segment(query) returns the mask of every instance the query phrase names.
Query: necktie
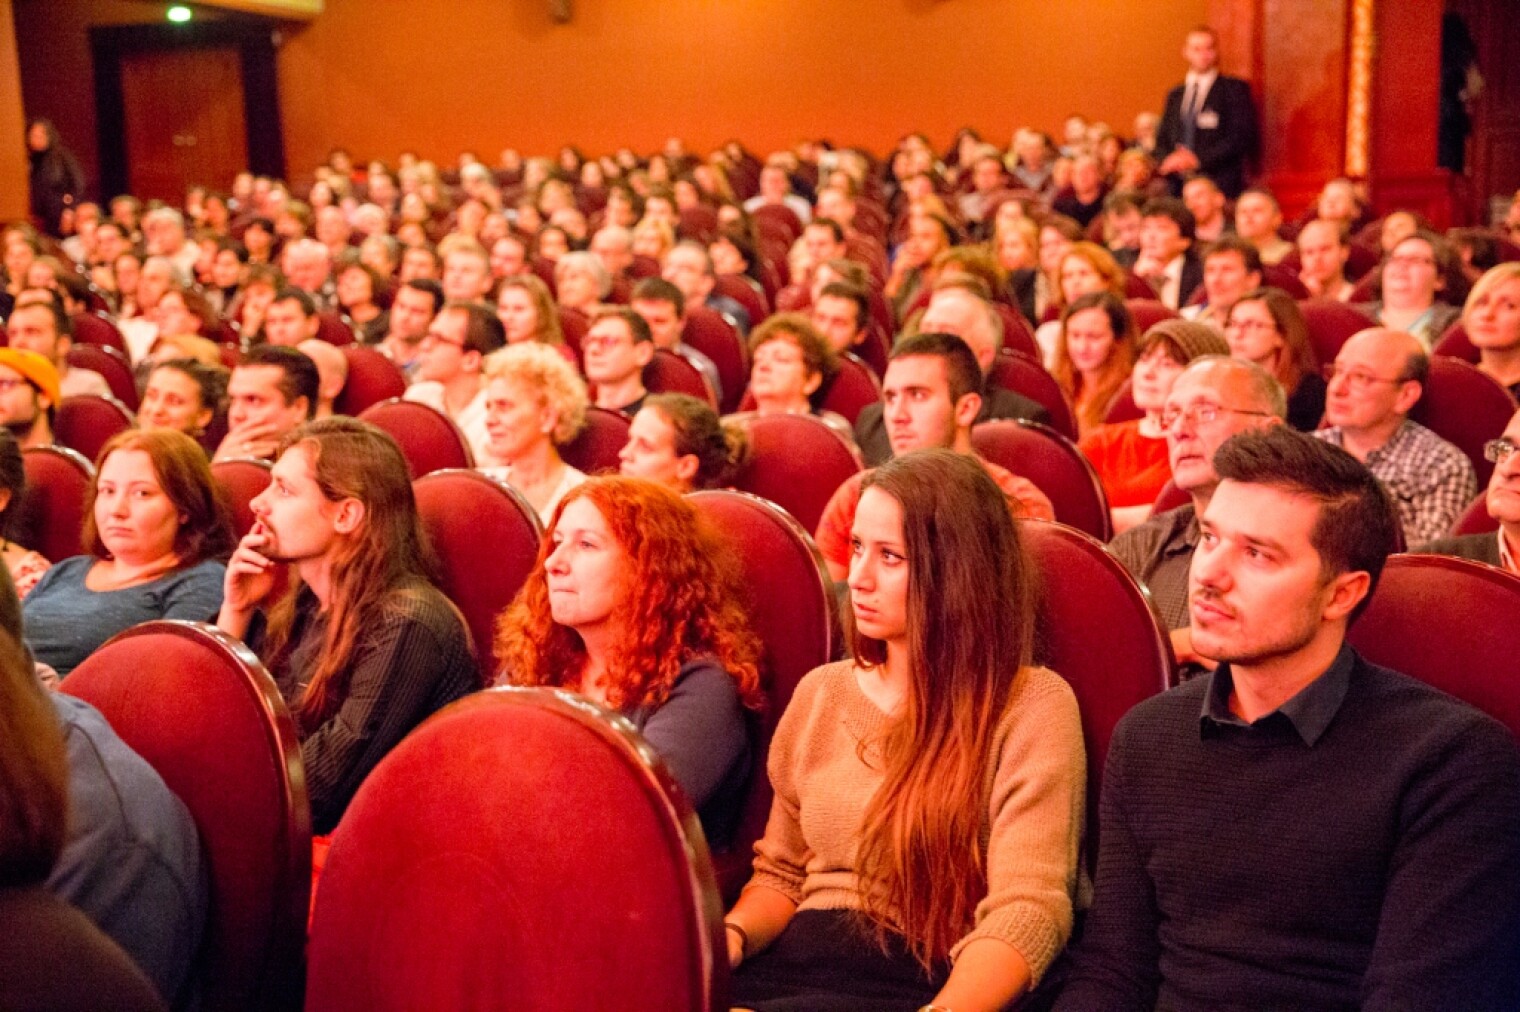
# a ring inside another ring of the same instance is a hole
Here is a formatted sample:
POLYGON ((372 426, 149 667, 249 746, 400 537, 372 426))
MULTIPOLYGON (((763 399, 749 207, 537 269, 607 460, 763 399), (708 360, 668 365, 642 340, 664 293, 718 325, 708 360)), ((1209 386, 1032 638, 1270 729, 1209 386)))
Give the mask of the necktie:
POLYGON ((1196 137, 1196 126, 1198 91, 1198 85, 1196 81, 1188 84, 1184 99, 1182 113, 1182 145, 1193 150, 1196 137))

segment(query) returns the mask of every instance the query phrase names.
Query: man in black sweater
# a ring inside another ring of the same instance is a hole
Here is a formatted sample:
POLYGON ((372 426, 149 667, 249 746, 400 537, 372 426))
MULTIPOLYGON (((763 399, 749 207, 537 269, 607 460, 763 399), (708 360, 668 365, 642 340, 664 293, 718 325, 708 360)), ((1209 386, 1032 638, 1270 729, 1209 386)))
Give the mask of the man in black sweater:
POLYGON ((1397 517, 1375 478, 1351 457, 1283 425, 1232 437, 1214 457, 1221 482, 1204 513, 1190 580, 1194 648, 1220 661, 1218 671, 1136 706, 1115 732, 1104 776, 1095 898, 1059 1010, 1384 1009, 1520 1009, 1520 751, 1506 729, 1478 711, 1404 675, 1370 664, 1344 643, 1346 628, 1367 602, 1395 537, 1397 517))

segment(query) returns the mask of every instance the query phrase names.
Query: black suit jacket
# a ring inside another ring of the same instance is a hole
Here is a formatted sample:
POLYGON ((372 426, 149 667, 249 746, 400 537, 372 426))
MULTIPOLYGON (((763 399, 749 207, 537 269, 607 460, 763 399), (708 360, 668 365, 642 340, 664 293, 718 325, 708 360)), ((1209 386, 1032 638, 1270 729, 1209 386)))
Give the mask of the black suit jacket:
POLYGON ((1408 550, 1413 554, 1431 554, 1453 556, 1502 568, 1497 534, 1493 532, 1457 536, 1434 540, 1408 550))
MULTIPOLYGON (((1201 259, 1197 256, 1194 250, 1190 249, 1184 255, 1184 260, 1179 287, 1179 309, 1187 305, 1191 295, 1203 282, 1203 267, 1201 259)), ((1139 249, 1125 249, 1114 253, 1115 260, 1123 269, 1132 274, 1139 255, 1139 249)), ((1158 299, 1162 293, 1157 292, 1158 299)))
MULTIPOLYGON (((1200 111, 1193 150, 1200 163, 1200 173, 1214 180, 1228 197, 1235 199, 1245 187, 1245 164, 1256 154, 1258 141, 1256 113, 1249 86, 1244 80, 1219 75, 1206 95, 1200 111), (1216 125, 1205 127, 1210 112, 1218 119, 1216 125)), ((1163 118, 1157 132, 1156 157, 1160 160, 1170 154, 1183 140, 1182 106, 1185 90, 1185 82, 1168 92, 1163 118)), ((1171 180, 1175 192, 1180 193, 1181 178, 1174 176, 1171 180)))
MULTIPOLYGON (((1049 424, 1050 418, 1047 408, 1032 399, 1012 391, 990 386, 984 395, 982 408, 976 422, 1005 418, 1022 419, 1049 424)), ((883 420, 883 405, 879 403, 865 407, 855 422, 856 439, 868 468, 878 466, 892 457, 892 450, 883 420)))

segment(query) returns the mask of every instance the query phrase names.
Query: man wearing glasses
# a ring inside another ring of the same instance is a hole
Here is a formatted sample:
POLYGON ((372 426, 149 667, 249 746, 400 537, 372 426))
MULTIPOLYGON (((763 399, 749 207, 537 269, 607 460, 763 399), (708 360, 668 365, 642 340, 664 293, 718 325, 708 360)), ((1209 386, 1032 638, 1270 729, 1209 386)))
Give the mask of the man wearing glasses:
POLYGON ((1489 482, 1485 504, 1489 516, 1499 522, 1498 533, 1483 533, 1438 539, 1414 549, 1416 553, 1451 555, 1485 563, 1520 576, 1520 452, 1520 411, 1511 419, 1502 436, 1485 444, 1485 457, 1496 465, 1489 482))
POLYGON ((1369 468, 1393 498, 1407 545, 1419 544, 1443 536, 1477 493, 1476 478, 1470 461, 1458 448, 1406 416, 1422 396, 1430 364, 1420 340, 1408 333, 1382 327, 1361 331, 1348 340, 1327 372, 1326 427, 1315 435, 1346 450, 1369 468))
POLYGON ((1213 454, 1231 435, 1281 424, 1286 414, 1286 397, 1275 378, 1255 364, 1222 356, 1204 356, 1192 362, 1173 384, 1160 417, 1166 439, 1174 484, 1191 497, 1191 503, 1159 514, 1115 538, 1108 546, 1126 567, 1149 590, 1167 628, 1172 630, 1173 646, 1185 674, 1212 665, 1194 652, 1189 628, 1188 572, 1199 537, 1198 516, 1204 512, 1220 480, 1213 466, 1213 454))
POLYGON ((483 304, 472 302, 449 302, 439 311, 430 324, 420 344, 418 381, 407 389, 404 399, 422 403, 441 411, 455 422, 469 442, 477 467, 493 466, 499 463, 490 450, 486 425, 485 386, 483 380, 484 357, 506 345, 505 329, 496 315, 483 304))

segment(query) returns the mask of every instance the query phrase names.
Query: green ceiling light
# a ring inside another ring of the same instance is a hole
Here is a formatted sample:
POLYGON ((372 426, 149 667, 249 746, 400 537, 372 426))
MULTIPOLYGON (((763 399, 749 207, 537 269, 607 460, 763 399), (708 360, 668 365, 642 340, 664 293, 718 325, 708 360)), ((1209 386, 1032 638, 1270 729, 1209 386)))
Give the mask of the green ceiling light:
POLYGON ((184 23, 189 22, 192 18, 192 12, 189 7, 181 5, 175 5, 169 7, 166 12, 166 17, 170 22, 179 23, 184 23))

